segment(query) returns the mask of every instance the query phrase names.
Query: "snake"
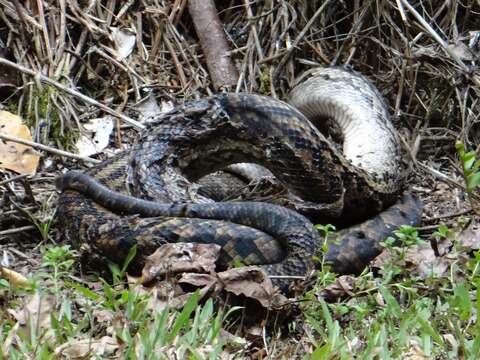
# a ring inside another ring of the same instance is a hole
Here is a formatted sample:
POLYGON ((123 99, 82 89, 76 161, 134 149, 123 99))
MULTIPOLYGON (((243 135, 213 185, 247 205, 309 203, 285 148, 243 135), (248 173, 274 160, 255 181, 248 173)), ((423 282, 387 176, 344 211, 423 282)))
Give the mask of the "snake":
POLYGON ((222 246, 217 268, 228 268, 236 259, 247 265, 258 265, 274 278, 274 283, 284 290, 291 284, 290 276, 304 276, 316 267, 315 256, 321 256, 338 274, 359 273, 382 249, 381 242, 402 225, 418 226, 421 220, 421 201, 404 190, 410 167, 401 146, 399 136, 390 119, 386 102, 370 80, 358 73, 339 67, 326 67, 313 70, 291 91, 288 102, 253 93, 220 93, 203 99, 187 101, 169 112, 153 116, 132 147, 85 171, 71 170, 57 178, 56 184, 61 193, 58 202, 58 223, 62 236, 78 246, 87 245, 92 252, 114 262, 124 262, 132 246, 137 246, 136 255, 129 267, 135 272, 142 268, 147 257, 163 244, 175 242, 214 243, 222 246), (240 163, 253 163, 267 169, 287 190, 285 196, 268 202, 250 201, 216 201, 204 195, 200 190, 199 179, 240 163), (312 223, 322 220, 353 224, 328 237, 328 250, 323 252, 322 240, 324 236, 312 223))

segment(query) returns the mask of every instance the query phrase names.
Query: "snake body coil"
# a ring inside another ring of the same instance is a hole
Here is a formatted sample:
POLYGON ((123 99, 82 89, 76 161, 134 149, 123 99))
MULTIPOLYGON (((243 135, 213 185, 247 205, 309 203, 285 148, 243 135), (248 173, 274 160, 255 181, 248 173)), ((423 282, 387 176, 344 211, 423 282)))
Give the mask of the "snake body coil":
MULTIPOLYGON (((164 242, 213 242, 221 245, 223 250, 221 262, 225 265, 237 257, 245 263, 262 265, 272 275, 304 275, 312 265, 312 257, 320 247, 319 235, 309 220, 296 212, 280 206, 264 203, 229 202, 217 203, 199 194, 195 181, 208 174, 235 163, 252 162, 267 167, 290 192, 279 204, 315 217, 343 216, 354 221, 374 215, 395 202, 401 192, 406 171, 397 135, 388 119, 386 107, 376 89, 362 77, 338 68, 326 68, 318 71, 308 80, 292 91, 292 102, 301 112, 286 103, 258 95, 246 94, 220 94, 204 100, 189 102, 173 111, 156 117, 150 128, 141 135, 133 149, 122 153, 85 173, 69 172, 58 179, 57 186, 64 191, 59 201, 60 225, 65 235, 76 243, 87 243, 112 260, 122 261, 133 244, 140 246, 135 264, 139 267, 147 255, 164 242), (343 154, 319 131, 321 118, 334 118, 343 136, 343 154), (303 111, 317 126, 304 116, 303 111)), ((326 257, 338 272, 358 271, 380 252, 380 242, 402 224, 416 225, 420 220, 420 204, 410 196, 405 196, 400 202, 368 221, 339 233, 339 243, 331 245, 326 257)))

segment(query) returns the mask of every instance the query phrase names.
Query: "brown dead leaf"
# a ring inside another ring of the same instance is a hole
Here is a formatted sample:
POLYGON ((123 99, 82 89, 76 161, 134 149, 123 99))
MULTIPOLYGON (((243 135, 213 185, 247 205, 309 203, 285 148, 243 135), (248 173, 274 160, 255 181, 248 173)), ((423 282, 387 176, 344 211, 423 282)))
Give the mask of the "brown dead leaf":
POLYGON ((162 311, 166 306, 177 309, 182 308, 191 295, 191 292, 186 292, 178 285, 181 283, 189 284, 198 287, 202 288, 199 293, 199 299, 203 299, 210 291, 211 287, 216 284, 216 281, 211 281, 201 280, 202 279, 217 279, 209 274, 183 273, 179 279, 170 277, 168 277, 162 280, 156 280, 150 281, 146 284, 141 284, 140 282, 141 278, 136 278, 129 275, 127 277, 130 286, 137 295, 150 294, 147 306, 148 309, 156 311, 162 311))
POLYGON ((17 272, 4 267, 0 266, 0 278, 3 278, 7 280, 15 287, 26 287, 28 284, 28 279, 24 276, 21 274, 17 272))
POLYGON ((50 315, 52 311, 55 306, 55 297, 51 295, 45 296, 41 296, 38 292, 32 295, 22 311, 18 312, 15 317, 20 325, 25 331, 25 334, 29 334, 29 329, 28 325, 31 324, 37 329, 41 329, 48 330, 51 328, 51 322, 50 315))
MULTIPOLYGON (((440 256, 436 256, 429 242, 426 243, 412 246, 408 249, 403 262, 403 266, 411 272, 418 274, 422 280, 431 277, 432 275, 436 277, 443 277, 448 269, 452 261, 448 255, 440 256)), ((392 262, 392 255, 391 250, 386 249, 372 261, 371 266, 377 268, 382 268, 386 262, 392 262)))
POLYGON ((425 279, 432 276, 439 277, 443 277, 447 271, 451 263, 451 260, 445 256, 437 257, 429 242, 423 244, 410 247, 407 251, 405 258, 405 264, 407 268, 413 269, 417 272, 421 279, 425 279))
MULTIPOLYGON (((15 171, 20 174, 25 174, 34 175, 38 166, 39 156, 35 150, 28 146, 12 142, 0 140, 0 167, 15 171)), ((23 124, 21 118, 7 111, 0 111, 0 132, 4 134, 21 138, 27 140, 32 141, 32 137, 28 128, 28 127, 23 124)))
POLYGON ((29 298, 29 301, 21 311, 15 311, 10 309, 9 313, 13 315, 17 322, 9 332, 2 347, 3 354, 7 354, 9 346, 16 343, 18 338, 30 338, 32 335, 31 331, 34 331, 36 337, 41 338, 45 341, 54 337, 54 333, 51 324, 51 318, 50 316, 55 305, 55 297, 50 295, 48 296, 42 296, 37 292, 29 298))
POLYGON ((192 285, 196 287, 202 287, 202 288, 207 286, 209 287, 213 285, 217 282, 217 277, 214 276, 209 274, 188 273, 184 273, 178 281, 180 283, 188 284, 192 285))
POLYGON ((352 276, 348 275, 342 275, 335 280, 335 282, 326 287, 319 292, 318 296, 323 298, 329 302, 332 302, 340 298, 347 296, 353 296, 352 290, 354 289, 355 285, 356 278, 352 276))
POLYGON ((371 261, 370 265, 372 268, 376 268, 379 269, 383 268, 384 264, 391 261, 392 254, 388 248, 385 248, 380 254, 371 261))
POLYGON ((70 359, 81 359, 97 357, 105 357, 113 354, 120 346, 115 337, 104 336, 98 340, 89 338, 71 341, 60 346, 55 349, 55 355, 69 358, 70 359))
POLYGON ((250 298, 256 299, 264 308, 276 307, 280 307, 284 305, 288 302, 286 297, 281 294, 274 288, 272 283, 267 274, 261 269, 255 266, 247 266, 245 267, 231 269, 217 274, 224 287, 225 290, 236 295, 243 295, 250 298))
POLYGON ((215 263, 218 258, 221 247, 215 244, 183 243, 170 243, 162 246, 153 254, 147 258, 140 280, 141 284, 148 285, 148 289, 144 288, 138 291, 155 291, 155 308, 167 304, 176 308, 182 306, 191 294, 177 292, 179 283, 192 285, 200 288, 200 298, 204 297, 214 289, 218 291, 223 289, 236 295, 243 295, 257 300, 265 307, 278 307, 286 304, 286 298, 275 290, 268 276, 259 267, 247 267, 230 270, 215 274, 215 263), (182 273, 179 279, 166 275, 173 275, 182 273), (165 278, 161 281, 153 281, 160 278, 165 278))
POLYGON ((461 232, 458 236, 458 240, 464 249, 468 251, 474 251, 480 249, 480 224, 472 223, 471 225, 461 232))
POLYGON ((215 267, 215 263, 218 257, 221 247, 215 244, 187 243, 170 243, 161 246, 151 255, 147 258, 146 263, 142 271, 141 283, 145 284, 159 277, 162 277, 168 274, 173 274, 187 272, 209 273, 214 271, 215 267))

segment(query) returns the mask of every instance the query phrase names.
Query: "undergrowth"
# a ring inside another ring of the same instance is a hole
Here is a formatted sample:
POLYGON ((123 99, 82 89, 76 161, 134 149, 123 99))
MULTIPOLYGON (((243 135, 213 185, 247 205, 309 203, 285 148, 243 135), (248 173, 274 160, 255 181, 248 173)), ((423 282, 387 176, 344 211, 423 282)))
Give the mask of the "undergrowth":
MULTIPOLYGON (((321 292, 340 279, 325 266, 317 275, 317 284, 303 295, 300 302, 301 314, 290 320, 287 329, 264 323, 264 338, 269 347, 264 358, 341 359, 386 359, 425 358, 457 358, 474 359, 480 357, 480 325, 477 319, 480 303, 477 299, 480 286, 480 252, 476 252, 470 257, 460 257, 452 263, 446 275, 440 277, 433 269, 425 278, 407 268, 408 252, 423 244, 416 229, 405 225, 384 243, 389 255, 378 272, 366 271, 354 280, 354 285, 333 301, 326 302, 321 292)), ((76 255, 68 246, 49 246, 43 252, 42 271, 36 274, 27 289, 18 289, 3 279, 0 283, 0 292, 4 307, 19 311, 26 306, 22 300, 35 294, 51 304, 44 320, 41 306, 33 313, 24 326, 17 329, 16 319, 6 314, 1 315, 0 340, 6 343, 13 330, 17 335, 6 353, 10 359, 36 358, 41 359, 70 358, 63 353, 88 340, 91 354, 96 354, 100 340, 113 343, 98 358, 117 357, 124 359, 162 359, 177 358, 186 359, 247 358, 249 347, 253 346, 248 336, 223 337, 222 333, 237 332, 241 334, 243 330, 239 324, 234 325, 228 320, 238 308, 217 309, 212 298, 200 304, 198 292, 192 295, 181 311, 167 308, 153 310, 148 306, 150 295, 136 292, 135 287, 126 286, 125 267, 112 266, 112 282, 96 279, 95 288, 70 276, 76 255), (41 327, 40 321, 47 321, 51 326, 41 327), (108 320, 98 320, 102 313, 108 320)), ((431 238, 452 240, 453 247, 458 247, 453 230, 443 225, 431 238)))

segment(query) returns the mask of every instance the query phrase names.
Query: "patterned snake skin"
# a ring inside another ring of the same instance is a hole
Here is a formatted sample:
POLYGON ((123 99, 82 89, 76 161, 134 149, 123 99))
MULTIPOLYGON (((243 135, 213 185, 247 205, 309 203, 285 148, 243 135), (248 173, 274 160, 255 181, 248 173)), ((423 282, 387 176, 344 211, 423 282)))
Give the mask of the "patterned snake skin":
MULTIPOLYGON (((139 138, 134 147, 85 172, 71 171, 57 179, 57 187, 63 191, 58 203, 59 226, 66 238, 78 245, 87 244, 97 252, 113 261, 122 262, 132 246, 137 243, 138 251, 131 269, 139 269, 147 256, 162 244, 170 242, 216 243, 223 246, 218 266, 224 269, 236 258, 248 265, 260 265, 271 275, 304 275, 314 266, 312 257, 319 252, 321 236, 306 217, 299 212, 315 219, 331 219, 339 216, 350 221, 369 220, 341 231, 331 241, 326 259, 337 273, 360 272, 381 250, 380 243, 402 224, 419 225, 422 205, 410 195, 405 195, 395 204, 402 190, 407 171, 397 135, 388 118, 386 106, 375 88, 362 76, 337 68, 319 69, 292 91, 291 102, 296 108, 277 100, 253 94, 220 94, 203 100, 189 102, 166 114, 159 115, 139 138), (252 162, 266 167, 288 190, 288 194, 274 204, 255 202, 216 202, 200 194, 196 180, 234 163, 252 162), (325 125, 339 129, 343 142, 343 152, 318 130, 325 130, 325 125)), ((277 284, 285 289, 288 283, 277 279, 277 284)))

